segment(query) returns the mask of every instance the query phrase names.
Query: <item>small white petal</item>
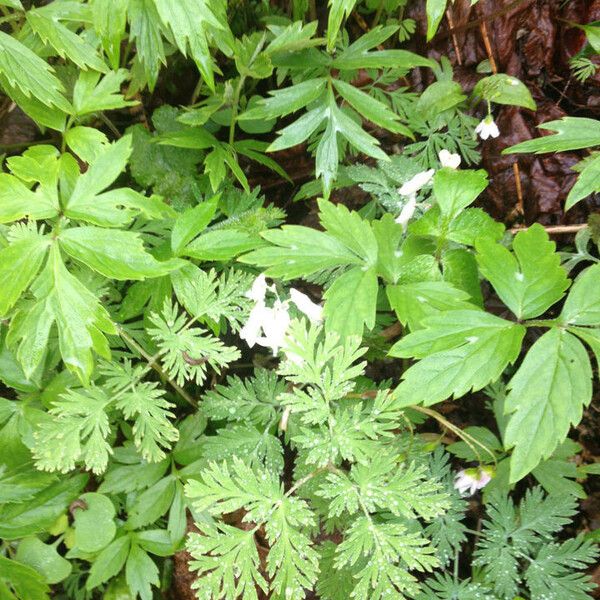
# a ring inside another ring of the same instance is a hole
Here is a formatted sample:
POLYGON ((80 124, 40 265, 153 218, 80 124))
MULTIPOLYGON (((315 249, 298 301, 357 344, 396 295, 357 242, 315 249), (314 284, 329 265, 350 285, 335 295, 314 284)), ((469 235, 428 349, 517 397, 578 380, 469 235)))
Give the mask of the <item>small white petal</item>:
POLYGON ((250 348, 259 342, 261 330, 265 321, 270 318, 271 310, 265 306, 263 302, 258 302, 251 310, 248 320, 241 329, 239 334, 241 338, 245 340, 250 348))
POLYGON ((402 226, 405 231, 407 226, 407 225, 414 213, 416 208, 416 198, 413 194, 403 208, 399 216, 394 221, 402 226))
POLYGON ((264 274, 259 274, 255 279, 250 290, 244 295, 255 302, 263 302, 265 298, 266 292, 268 288, 264 274))
POLYGON ((450 153, 447 149, 443 149, 439 152, 438 157, 442 167, 446 167, 456 169, 460 166, 461 162, 461 155, 454 153, 450 153))
POLYGON ((400 195, 409 197, 414 195, 422 188, 430 182, 433 177, 435 172, 433 168, 426 171, 420 172, 407 182, 400 187, 398 191, 400 195))
POLYGON ((496 124, 491 115, 489 115, 481 121, 477 126, 475 132, 479 135, 481 139, 486 140, 490 137, 496 138, 501 134, 496 124))
POLYGON ((317 323, 321 322, 323 318, 322 314, 323 310, 322 306, 313 302, 307 295, 293 288, 290 288, 290 296, 291 300, 301 312, 307 316, 312 323, 317 323))

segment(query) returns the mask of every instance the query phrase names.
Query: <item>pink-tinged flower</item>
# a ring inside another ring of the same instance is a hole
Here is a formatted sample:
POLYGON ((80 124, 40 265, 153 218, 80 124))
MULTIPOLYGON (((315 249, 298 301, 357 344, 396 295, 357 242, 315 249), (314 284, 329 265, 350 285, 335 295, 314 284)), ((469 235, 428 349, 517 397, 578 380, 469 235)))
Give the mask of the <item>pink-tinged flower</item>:
POLYGON ((403 196, 412 197, 426 185, 431 181, 435 173, 435 169, 430 169, 427 171, 420 172, 407 182, 402 185, 398 190, 398 193, 403 196))
POLYGON ((462 495, 467 495, 471 496, 484 487, 490 482, 493 476, 493 470, 489 467, 482 467, 478 468, 472 468, 459 471, 455 477, 454 486, 459 492, 462 495))
POLYGON ((305 294, 299 291, 294 288, 290 288, 290 298, 299 310, 307 316, 312 323, 318 323, 322 321, 323 317, 322 313, 324 309, 320 305, 315 303, 305 294))
POLYGON ((438 157, 442 167, 446 167, 456 169, 460 166, 461 162, 461 156, 456 153, 450 153, 447 149, 443 149, 438 153, 438 157))
POLYGON ((481 139, 486 140, 491 137, 496 138, 501 134, 492 116, 488 115, 478 124, 474 132, 479 135, 481 139))
POLYGON ((405 232, 409 221, 412 217, 415 211, 416 207, 416 196, 412 195, 404 206, 400 214, 394 221, 402 226, 405 232))

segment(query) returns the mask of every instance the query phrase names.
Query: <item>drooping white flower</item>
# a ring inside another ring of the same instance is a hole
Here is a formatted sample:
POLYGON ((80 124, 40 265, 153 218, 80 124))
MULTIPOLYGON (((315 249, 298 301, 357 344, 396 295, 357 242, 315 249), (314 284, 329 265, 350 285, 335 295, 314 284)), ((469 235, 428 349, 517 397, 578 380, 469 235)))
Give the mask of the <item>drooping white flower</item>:
POLYGON ((262 329, 264 333, 263 337, 256 342, 265 347, 271 348, 274 356, 276 355, 283 344, 284 339, 291 321, 288 309, 288 302, 283 302, 277 300, 272 308, 267 310, 271 311, 262 324, 262 329))
POLYGON ((461 162, 461 156, 456 153, 450 153, 447 149, 443 149, 438 153, 438 157, 442 167, 446 167, 456 169, 460 166, 461 162))
POLYGON ((248 320, 241 329, 239 333, 241 339, 244 339, 247 343, 249 347, 253 347, 255 344, 260 343, 262 330, 264 322, 271 317, 271 309, 266 307, 263 300, 257 302, 250 312, 248 320))
POLYGON ((429 169, 429 170, 421 172, 416 175, 398 189, 398 193, 403 196, 411 197, 413 196, 426 185, 430 182, 434 175, 435 171, 434 169, 429 169))
POLYGON ((321 322, 323 318, 322 314, 323 310, 322 306, 313 302, 307 295, 299 291, 294 288, 290 288, 290 298, 299 310, 307 316, 312 323, 317 323, 321 322))
POLYGON ((268 288, 269 288, 264 274, 259 274, 255 279, 250 290, 245 293, 245 296, 250 299, 257 303, 260 302, 264 302, 265 296, 268 288))
POLYGON ((479 135, 481 139, 486 140, 491 137, 496 138, 501 134, 492 116, 488 115, 478 124, 474 132, 479 135))
POLYGON ((416 207, 416 196, 412 195, 403 207, 401 212, 399 216, 394 221, 402 226, 405 232, 409 221, 413 215, 415 211, 416 207))
POLYGON ((488 467, 481 467, 479 468, 472 468, 459 471, 455 477, 454 486, 459 492, 462 495, 473 495, 476 491, 481 489, 487 485, 491 480, 493 475, 492 469, 488 467))

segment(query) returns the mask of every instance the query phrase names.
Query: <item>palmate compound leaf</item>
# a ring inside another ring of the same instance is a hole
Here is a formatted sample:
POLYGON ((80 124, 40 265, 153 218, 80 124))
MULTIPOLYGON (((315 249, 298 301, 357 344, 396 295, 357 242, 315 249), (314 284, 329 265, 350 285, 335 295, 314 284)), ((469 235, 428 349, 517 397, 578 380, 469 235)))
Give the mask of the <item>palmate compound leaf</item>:
POLYGON ((546 333, 533 345, 508 385, 509 393, 505 402, 505 411, 510 417, 505 433, 505 447, 513 448, 510 470, 510 482, 516 482, 530 472, 543 459, 549 458, 558 445, 565 439, 570 428, 581 420, 584 406, 590 404, 592 393, 592 370, 586 349, 574 335, 562 329, 554 328, 546 333))
POLYGON ((403 379, 395 392, 397 406, 416 404, 431 405, 451 397, 458 398, 472 390, 479 390, 499 377, 507 366, 517 359, 525 332, 523 326, 477 310, 457 310, 440 313, 422 320, 423 328, 404 337, 391 348, 390 355, 402 358, 416 358, 420 360, 403 374, 403 379))
POLYGON ((560 299, 569 285, 566 270, 560 265, 560 256, 555 251, 555 243, 550 241, 547 233, 541 225, 535 224, 527 230, 517 234, 513 242, 514 255, 505 247, 486 238, 482 238, 476 242, 477 258, 481 272, 490 282, 501 299, 519 319, 527 319, 539 316, 560 299))

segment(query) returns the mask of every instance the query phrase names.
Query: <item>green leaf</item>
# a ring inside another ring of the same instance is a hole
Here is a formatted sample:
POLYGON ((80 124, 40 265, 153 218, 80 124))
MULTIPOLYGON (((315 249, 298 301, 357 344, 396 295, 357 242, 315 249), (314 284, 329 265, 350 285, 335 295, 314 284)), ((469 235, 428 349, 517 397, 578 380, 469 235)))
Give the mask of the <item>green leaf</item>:
POLYGON ((353 9, 356 2, 356 0, 328 0, 328 6, 329 10, 327 28, 327 48, 330 52, 334 49, 337 37, 343 20, 349 16, 353 9))
POLYGON ((80 158, 85 162, 92 163, 105 150, 109 143, 105 134, 99 130, 91 127, 77 126, 69 129, 65 132, 64 137, 67 146, 80 158))
POLYGON ((130 507, 128 512, 127 527, 131 530, 139 529, 154 522, 166 513, 171 505, 175 491, 175 479, 171 476, 167 476, 156 483, 138 496, 130 507))
POLYGON ((27 537, 20 541, 15 558, 19 562, 31 567, 43 577, 46 583, 51 584, 56 584, 68 577, 72 570, 72 566, 70 562, 58 554, 55 546, 45 544, 36 537, 27 537))
POLYGON ((410 283, 392 286, 387 286, 386 290, 390 305, 403 325, 408 325, 411 331, 421 328, 422 319, 444 311, 471 309, 475 308, 469 301, 470 297, 468 293, 458 289, 449 283, 442 281, 437 282, 428 282, 410 283))
POLYGON ((403 380, 395 391, 396 401, 400 407, 418 404, 431 405, 451 397, 458 398, 470 391, 476 391, 498 379, 506 367, 518 358, 525 330, 523 326, 481 311, 457 310, 425 318, 421 323, 425 328, 405 336, 390 349, 390 355, 403 358, 412 357, 422 359, 403 373, 403 380))
POLYGON ((564 330, 552 329, 542 336, 530 349, 518 370, 507 386, 510 391, 505 401, 505 412, 511 415, 505 433, 505 446, 513 449, 511 460, 510 481, 517 482, 537 466, 541 460, 549 458, 556 448, 566 437, 571 426, 578 424, 582 417, 583 407, 590 403, 592 391, 592 371, 586 350, 578 339, 564 330))
POLYGON ((334 79, 333 82, 335 88, 338 92, 358 113, 362 118, 370 121, 383 128, 396 133, 400 133, 414 139, 412 132, 405 126, 399 122, 399 116, 390 110, 387 106, 356 87, 339 79, 334 79))
POLYGON ((487 238, 482 238, 476 243, 477 257, 481 272, 490 282, 501 299, 519 319, 536 318, 561 299, 570 283, 565 270, 561 265, 559 254, 555 252, 555 243, 550 241, 547 233, 541 225, 535 224, 526 231, 519 232, 513 242, 514 255, 505 247, 487 238))
POLYGON ((62 94, 64 88, 58 78, 53 74, 53 70, 48 64, 15 38, 8 34, 0 31, 0 72, 3 78, 12 86, 19 89, 26 98, 34 97, 48 107, 56 107, 67 113, 71 112, 72 107, 62 94))
POLYGON ((141 64, 151 92, 156 84, 161 64, 166 65, 165 49, 162 39, 162 25, 153 0, 129 0, 127 10, 130 27, 130 37, 134 42, 137 50, 136 57, 141 64))
POLYGON ((427 0, 426 4, 427 26, 427 41, 430 41, 434 36, 445 13, 447 4, 447 0, 427 0))
MULTIPOLYGON (((119 67, 120 63, 120 57, 121 41, 125 34, 127 10, 131 10, 130 5, 134 3, 127 0, 104 0, 93 2, 91 6, 92 12, 92 18, 95 30, 102 42, 102 45, 107 55, 112 69, 116 71, 119 67)), ((137 49, 139 53, 139 45, 137 49)), ((102 71, 104 69, 96 69, 102 71)))
POLYGON ((86 589, 91 590, 119 574, 127 559, 129 552, 131 540, 130 535, 125 535, 116 539, 101 552, 93 563, 86 584, 86 589))
POLYGON ((40 192, 34 193, 29 189, 15 176, 4 173, 0 173, 0 223, 7 223, 26 218, 34 220, 50 219, 56 216, 59 210, 57 202, 47 195, 40 192))
POLYGON ((436 172, 433 182, 433 191, 437 202, 440 207, 442 215, 450 219, 456 218, 461 212, 464 209, 471 204, 488 185, 487 174, 484 170, 479 170, 475 171, 469 170, 456 170, 448 168, 442 168, 436 172))
POLYGON ((120 92, 121 85, 129 76, 128 71, 124 69, 114 70, 103 76, 97 71, 81 71, 73 89, 73 105, 76 116, 81 116, 102 111, 118 109, 136 105, 138 101, 126 101, 120 92))
POLYGON ((107 312, 100 304, 97 299, 76 277, 69 273, 62 261, 58 250, 55 246, 51 249, 50 258, 37 283, 40 282, 33 293, 40 298, 39 302, 47 302, 58 328, 59 348, 63 361, 67 367, 75 372, 82 381, 87 382, 92 372, 94 364, 92 350, 108 359, 111 353, 102 332, 115 335, 116 329, 107 312))
POLYGON ((88 226, 66 229, 59 236, 60 246, 67 254, 108 278, 119 280, 141 280, 147 277, 160 277, 184 265, 183 261, 176 259, 160 262, 145 250, 140 234, 134 232, 88 226))
POLYGON ((281 229, 263 232, 262 236, 273 245, 255 250, 243 256, 239 260, 244 263, 255 265, 265 270, 266 275, 272 277, 281 277, 287 280, 310 275, 317 272, 343 265, 362 264, 362 260, 344 244, 329 234, 310 228, 292 225, 285 225, 281 229))
POLYGON ((577 117, 563 117, 562 119, 544 123, 538 126, 541 129, 556 132, 556 133, 520 143, 503 150, 503 154, 518 153, 532 153, 540 154, 551 152, 561 152, 582 149, 600 145, 600 121, 593 119, 577 117))
POLYGON ((286 149, 300 144, 309 138, 329 115, 326 105, 320 104, 308 112, 291 124, 285 127, 277 132, 279 137, 269 145, 268 151, 273 152, 286 149))
POLYGON ((578 163, 577 168, 581 167, 579 175, 574 185, 571 189, 567 197, 565 205, 565 211, 569 210, 579 201, 600 190, 600 155, 595 155, 584 161, 578 163))
POLYGON ((462 103, 466 98, 459 83, 449 80, 441 80, 430 84, 424 91, 419 98, 416 104, 416 109, 422 114, 425 119, 434 119, 440 113, 453 108, 462 103))
POLYGON ((241 121, 260 119, 265 120, 285 116, 306 106, 318 99, 322 94, 325 88, 326 82, 326 78, 315 78, 278 90, 269 90, 270 98, 262 99, 258 101, 256 107, 246 111, 237 118, 241 121))
POLYGON ((106 547, 113 539, 116 533, 116 526, 114 520, 116 512, 112 501, 105 495, 93 492, 89 492, 80 496, 79 500, 84 504, 73 511, 74 515, 75 547, 79 550, 86 553, 95 553, 106 547))
POLYGON ((6 315, 22 294, 29 286, 39 270, 46 255, 51 240, 41 236, 32 235, 10 245, 0 251, 0 288, 2 292, 0 296, 0 316, 6 315))
POLYGON ((185 246, 202 231, 206 228, 213 218, 217 209, 219 196, 216 196, 211 199, 203 202, 179 215, 174 224, 171 235, 171 249, 176 256, 181 250, 185 246))
POLYGON ((569 325, 600 326, 600 265, 596 264, 586 269, 580 274, 571 288, 565 302, 559 318, 560 322, 569 325))
POLYGON ((478 81, 473 91, 474 96, 499 104, 523 107, 532 110, 536 110, 536 104, 531 95, 530 91, 520 80, 515 77, 504 74, 494 74, 478 81))
POLYGON ((377 274, 375 268, 354 267, 336 279, 323 296, 325 300, 324 312, 327 327, 342 337, 353 335, 362 336, 365 325, 369 330, 374 327, 375 323, 378 288, 377 274))
POLYGON ((142 548, 135 543, 132 543, 126 565, 126 580, 130 590, 135 596, 139 595, 144 600, 151 600, 153 596, 152 590, 152 586, 158 587, 160 584, 158 568, 154 562, 142 548))
MULTIPOLYGON (((46 15, 42 10, 33 9, 26 12, 27 22, 44 43, 49 45, 57 52, 60 57, 69 59, 81 69, 85 70, 89 68, 105 73, 108 69, 93 47, 82 38, 63 25, 56 19, 46 15)), ((96 2, 93 6, 101 3, 96 2)))
POLYGON ((496 221, 483 210, 479 208, 469 208, 461 211, 456 218, 452 220, 446 233, 447 238, 453 241, 469 246, 474 246, 477 239, 481 237, 485 237, 498 242, 502 239, 505 229, 503 224, 496 221))
POLYGON ((209 49, 208 32, 211 28, 215 30, 226 30, 226 25, 219 20, 209 3, 205 0, 155 0, 156 9, 164 25, 172 31, 172 38, 181 52, 185 55, 189 52, 194 60, 204 80, 212 91, 214 89, 214 69, 213 60, 209 49))
POLYGON ((263 245, 262 241, 257 235, 253 235, 244 231, 233 229, 223 229, 219 230, 214 230, 203 233, 180 251, 180 255, 207 261, 227 261, 245 252, 263 245))
POLYGON ((5 557, 0 555, 0 593, 3 600, 48 600, 50 591, 43 578, 38 572, 31 567, 5 557), (10 592, 9 588, 11 588, 16 592, 17 596, 15 596, 10 592))

